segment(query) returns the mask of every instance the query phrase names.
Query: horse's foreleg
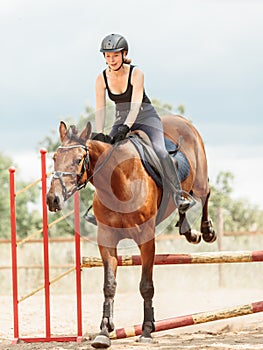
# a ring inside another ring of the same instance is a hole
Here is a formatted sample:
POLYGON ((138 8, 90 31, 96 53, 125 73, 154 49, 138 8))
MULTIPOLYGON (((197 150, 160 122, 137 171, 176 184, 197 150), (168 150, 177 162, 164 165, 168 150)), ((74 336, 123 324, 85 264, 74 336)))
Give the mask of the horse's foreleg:
POLYGON ((211 219, 209 219, 208 212, 208 202, 210 194, 210 191, 207 196, 202 198, 202 207, 203 205, 201 224, 201 231, 204 241, 211 243, 215 241, 217 237, 216 233, 213 227, 213 224, 211 219))
POLYGON ((101 330, 98 336, 92 341, 92 346, 96 348, 105 348, 109 347, 111 343, 109 337, 109 333, 114 330, 113 315, 113 308, 114 298, 116 290, 116 282, 117 260, 117 251, 116 247, 112 248, 99 246, 100 251, 104 266, 104 297, 103 312, 102 319, 100 327, 101 330))
POLYGON ((153 272, 153 268, 155 251, 155 243, 153 239, 139 246, 141 252, 142 268, 142 272, 140 284, 140 292, 144 300, 144 318, 142 328, 142 335, 140 338, 141 342, 147 341, 151 341, 152 337, 151 336, 151 332, 153 332, 155 328, 154 325, 154 310, 152 306, 152 301, 154 293, 154 288, 152 276, 153 272))
POLYGON ((191 243, 196 244, 200 243, 201 239, 201 237, 200 233, 195 230, 192 229, 190 224, 187 218, 187 215, 188 214, 179 212, 179 220, 176 225, 178 228, 179 226, 179 231, 180 235, 184 235, 186 237, 187 241, 191 243))

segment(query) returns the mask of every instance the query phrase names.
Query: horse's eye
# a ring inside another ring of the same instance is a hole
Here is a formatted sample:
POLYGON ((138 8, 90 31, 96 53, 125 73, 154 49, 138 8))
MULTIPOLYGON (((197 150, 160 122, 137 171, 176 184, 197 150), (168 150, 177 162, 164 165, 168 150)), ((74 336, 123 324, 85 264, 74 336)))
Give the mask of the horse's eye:
POLYGON ((74 165, 80 165, 80 164, 82 160, 82 158, 79 158, 74 161, 74 165))

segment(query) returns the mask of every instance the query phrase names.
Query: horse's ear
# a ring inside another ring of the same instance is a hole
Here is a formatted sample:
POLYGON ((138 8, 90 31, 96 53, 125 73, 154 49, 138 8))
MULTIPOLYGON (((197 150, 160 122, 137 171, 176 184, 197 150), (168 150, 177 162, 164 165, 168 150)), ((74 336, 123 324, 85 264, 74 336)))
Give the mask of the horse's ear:
POLYGON ((90 122, 88 122, 86 127, 82 132, 80 136, 81 140, 83 140, 83 141, 85 144, 87 140, 90 139, 92 132, 92 127, 90 122))
POLYGON ((62 121, 61 120, 59 129, 60 137, 61 142, 62 142, 67 134, 67 129, 66 124, 62 121))

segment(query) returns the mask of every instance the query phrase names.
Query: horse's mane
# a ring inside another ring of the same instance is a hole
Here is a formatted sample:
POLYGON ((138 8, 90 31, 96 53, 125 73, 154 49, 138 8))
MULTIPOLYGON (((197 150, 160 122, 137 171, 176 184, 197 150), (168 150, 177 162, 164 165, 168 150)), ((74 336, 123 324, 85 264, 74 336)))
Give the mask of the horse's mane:
POLYGON ((112 142, 112 137, 106 134, 102 133, 98 133, 92 132, 91 139, 93 140, 97 140, 102 142, 111 144, 112 142))

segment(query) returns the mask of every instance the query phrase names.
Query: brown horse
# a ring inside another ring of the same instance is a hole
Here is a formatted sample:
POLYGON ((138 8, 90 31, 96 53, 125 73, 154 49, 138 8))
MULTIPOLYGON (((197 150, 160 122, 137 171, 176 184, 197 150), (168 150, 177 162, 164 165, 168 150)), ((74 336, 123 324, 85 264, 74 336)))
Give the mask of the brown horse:
MULTIPOLYGON (((157 214, 163 195, 162 190, 144 168, 137 150, 130 140, 125 140, 118 144, 114 145, 91 139, 91 126, 89 122, 80 135, 74 125, 69 128, 61 121, 60 126, 60 134, 61 144, 54 156, 54 172, 47 198, 47 203, 50 211, 57 211, 62 209, 63 202, 67 200, 74 192, 82 188, 89 180, 96 188, 93 201, 93 208, 98 226, 97 240, 104 267, 104 299, 102 320, 99 335, 94 339, 92 346, 96 348, 105 348, 110 346, 109 333, 114 330, 113 317, 113 303, 116 287, 117 253, 117 246, 120 240, 127 238, 133 239, 140 249, 142 265, 142 272, 140 286, 140 292, 144 300, 144 318, 142 327, 143 331, 140 341, 151 341, 151 334, 154 330, 154 314, 152 304, 154 289, 152 275, 155 251, 155 231, 157 214)), ((207 170, 207 162, 203 142, 195 127, 183 117, 171 115, 162 118, 165 136, 174 142, 178 142, 179 136, 183 140, 181 148, 189 162, 190 168, 189 176, 182 183, 182 188, 201 201, 203 207, 201 222, 201 231, 203 239, 208 242, 212 242, 217 238, 208 215, 208 206, 209 190, 207 170)), ((200 237, 192 231, 185 214, 179 213, 179 232, 185 235, 190 242, 196 243, 200 242, 200 237)), ((174 201, 170 198, 162 220, 175 210, 174 201)))

